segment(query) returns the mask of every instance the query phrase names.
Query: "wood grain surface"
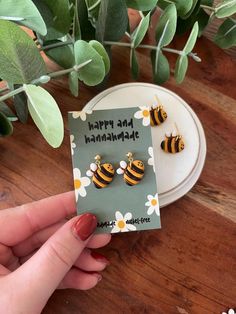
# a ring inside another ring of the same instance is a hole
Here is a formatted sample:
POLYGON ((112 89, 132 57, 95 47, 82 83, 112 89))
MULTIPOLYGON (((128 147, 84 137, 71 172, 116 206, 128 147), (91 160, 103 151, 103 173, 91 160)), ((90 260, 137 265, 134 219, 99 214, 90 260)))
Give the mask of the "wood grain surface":
MULTIPOLYGON (((56 291, 49 301, 43 313, 47 314, 140 313, 172 314, 216 314, 236 306, 236 202, 235 198, 236 182, 235 152, 236 144, 236 61, 206 39, 201 38, 195 48, 202 59, 200 65, 191 60, 186 79, 182 85, 176 85, 173 78, 163 86, 175 92, 187 101, 200 118, 206 134, 208 151, 205 167, 198 182, 186 196, 161 210, 162 230, 115 235, 108 246, 100 251, 110 259, 111 264, 103 274, 103 279, 95 289, 85 292, 72 290, 56 291)), ((65 125, 65 138, 61 147, 56 150, 49 147, 31 121, 26 126, 16 122, 13 136, 0 140, 0 209, 36 200, 72 189, 72 170, 69 143, 69 136, 67 120, 67 111, 80 109, 99 92, 99 88, 81 87, 79 99, 70 96, 66 77, 50 83, 47 87, 56 99, 63 113, 65 125)), ((129 71, 129 51, 124 48, 112 48, 113 64, 107 87, 132 81, 129 71)), ((150 61, 146 51, 141 50, 138 55, 141 66, 140 82, 152 82, 150 61)), ((183 47, 185 41, 178 38, 172 47, 183 47)), ((173 68, 176 56, 168 54, 173 68)), ((152 41, 152 35, 147 40, 152 41)))

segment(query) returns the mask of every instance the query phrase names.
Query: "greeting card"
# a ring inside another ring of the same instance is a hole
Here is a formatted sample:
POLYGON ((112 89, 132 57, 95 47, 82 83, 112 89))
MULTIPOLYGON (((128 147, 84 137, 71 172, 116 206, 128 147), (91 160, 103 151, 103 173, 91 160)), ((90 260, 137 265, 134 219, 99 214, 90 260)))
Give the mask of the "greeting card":
POLYGON ((98 220, 97 233, 111 233, 153 229, 160 228, 160 217, 157 187, 154 165, 153 146, 151 134, 150 120, 146 117, 140 114, 140 108, 129 108, 125 109, 116 109, 73 112, 69 112, 69 122, 75 193, 78 214, 86 212, 92 212, 97 216, 98 220))

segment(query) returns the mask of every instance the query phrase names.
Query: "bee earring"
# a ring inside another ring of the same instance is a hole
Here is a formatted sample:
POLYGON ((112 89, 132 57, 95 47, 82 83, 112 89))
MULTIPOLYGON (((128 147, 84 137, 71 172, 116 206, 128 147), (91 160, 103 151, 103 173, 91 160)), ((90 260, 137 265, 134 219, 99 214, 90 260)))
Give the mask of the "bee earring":
POLYGON ((132 186, 138 184, 142 179, 144 175, 144 163, 140 160, 135 160, 133 159, 133 155, 130 151, 126 156, 128 157, 128 163, 124 161, 121 161, 120 164, 120 168, 117 169, 117 174, 123 174, 124 180, 125 181, 127 185, 132 186))
POLYGON ((152 106, 150 110, 150 122, 151 126, 156 126, 162 124, 167 118, 167 114, 165 110, 164 111, 163 106, 160 101, 156 94, 155 96, 156 100, 156 105, 152 106))
POLYGON ((174 132, 165 135, 165 139, 161 142, 161 148, 166 152, 174 154, 182 151, 185 147, 185 145, 183 139, 181 134, 180 136, 176 123, 175 125, 177 132, 178 133, 174 132))
POLYGON ((91 163, 90 165, 90 169, 86 172, 87 176, 93 177, 92 178, 92 180, 96 188, 98 188, 98 189, 106 187, 113 179, 115 171, 111 163, 105 163, 101 164, 101 157, 100 155, 96 155, 95 158, 95 163, 91 163))

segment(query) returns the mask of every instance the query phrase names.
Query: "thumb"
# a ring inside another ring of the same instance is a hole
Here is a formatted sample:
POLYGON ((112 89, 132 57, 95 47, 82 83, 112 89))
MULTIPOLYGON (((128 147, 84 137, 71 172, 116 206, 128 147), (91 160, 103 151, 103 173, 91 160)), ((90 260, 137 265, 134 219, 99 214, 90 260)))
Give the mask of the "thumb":
POLYGON ((35 301, 33 308, 43 307, 51 295, 73 265, 83 250, 96 228, 97 224, 96 216, 88 213, 72 219, 64 225, 39 249, 37 253, 24 264, 14 272, 12 274, 15 286, 19 285, 22 295, 27 296, 27 299, 34 303, 34 299, 35 301))

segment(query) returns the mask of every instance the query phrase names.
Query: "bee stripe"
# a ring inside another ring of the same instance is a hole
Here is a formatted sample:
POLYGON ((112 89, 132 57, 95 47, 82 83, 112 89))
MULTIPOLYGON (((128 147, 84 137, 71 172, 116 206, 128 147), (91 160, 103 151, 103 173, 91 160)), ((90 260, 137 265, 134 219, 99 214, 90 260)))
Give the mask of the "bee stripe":
POLYGON ((129 168, 127 168, 125 173, 126 173, 127 176, 133 180, 139 181, 143 178, 142 177, 138 177, 133 174, 134 172, 132 174, 132 170, 129 168))
POLYGON ((176 149, 176 145, 175 147, 176 143, 176 139, 174 138, 172 138, 171 141, 171 151, 172 153, 176 153, 177 152, 176 149))
POLYGON ((161 124, 162 122, 163 124, 164 120, 161 113, 162 110, 160 108, 158 111, 158 117, 161 124))
POLYGON ((156 109, 154 112, 155 120, 158 126, 159 125, 161 124, 161 123, 159 119, 158 112, 156 109))
POLYGON ((171 144, 172 138, 170 138, 172 137, 168 138, 167 143, 167 151, 171 153, 172 152, 171 148, 171 144))
POLYGON ((100 181, 94 176, 93 177, 93 182, 97 188, 102 188, 106 187, 107 184, 105 184, 100 181))
POLYGON ((107 177, 112 178, 113 178, 114 174, 113 172, 110 172, 106 169, 105 168, 102 164, 101 166, 101 170, 107 177))
POLYGON ((108 177, 101 172, 103 171, 99 169, 93 174, 95 175, 96 173, 96 177, 105 184, 109 184, 112 180, 113 179, 108 177))
POLYGON ((143 174, 144 172, 145 171, 141 169, 134 165, 134 163, 132 163, 131 168, 133 170, 140 174, 143 174))
POLYGON ((167 147, 168 142, 168 138, 167 137, 164 141, 164 151, 167 152, 168 152, 168 145, 167 147))
POLYGON ((131 185, 135 185, 139 182, 128 177, 126 173, 124 175, 124 179, 127 184, 131 185))
POLYGON ((151 123, 151 125, 154 125, 152 126, 157 125, 157 122, 156 122, 154 114, 154 110, 152 108, 150 111, 151 123))
POLYGON ((129 165, 126 170, 128 170, 131 174, 132 175, 136 177, 141 179, 143 177, 143 173, 141 174, 142 173, 138 173, 132 169, 131 168, 129 165))

